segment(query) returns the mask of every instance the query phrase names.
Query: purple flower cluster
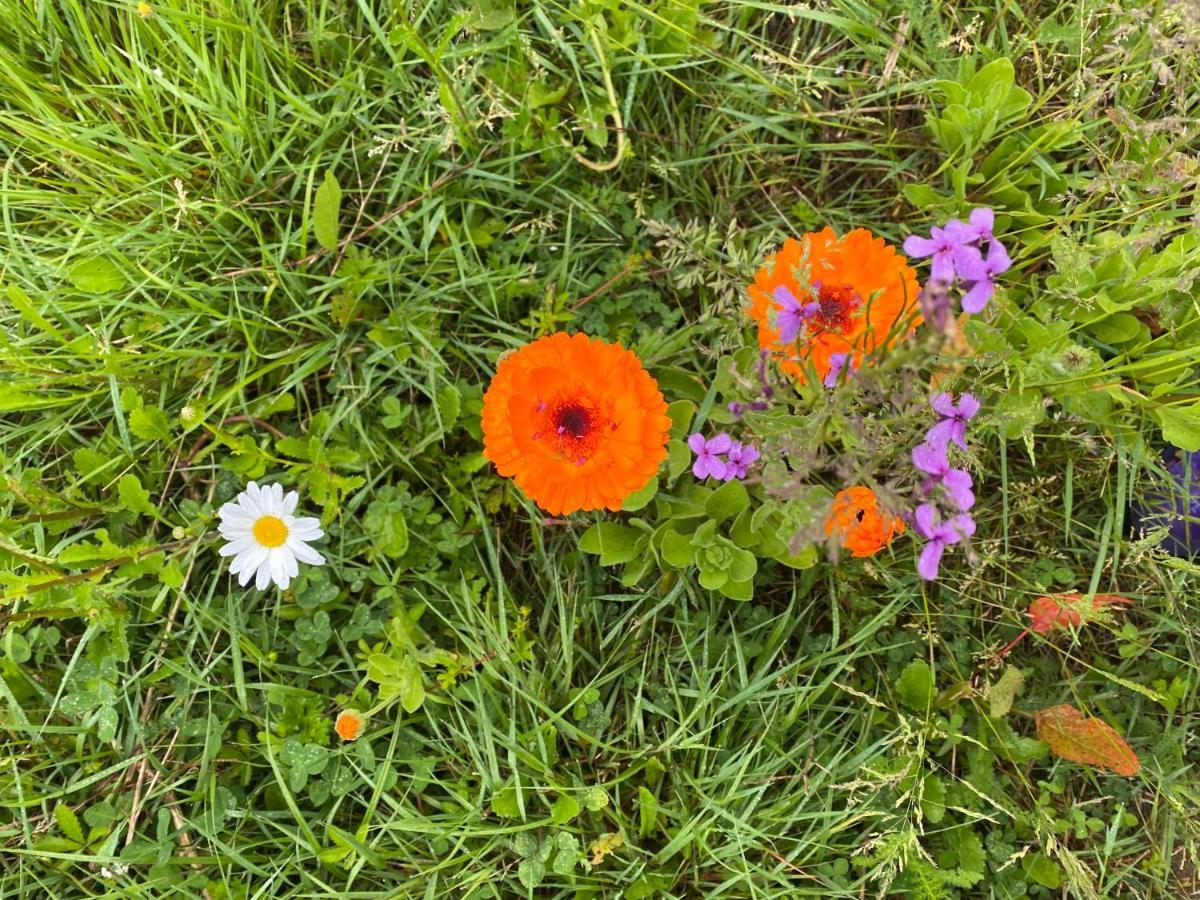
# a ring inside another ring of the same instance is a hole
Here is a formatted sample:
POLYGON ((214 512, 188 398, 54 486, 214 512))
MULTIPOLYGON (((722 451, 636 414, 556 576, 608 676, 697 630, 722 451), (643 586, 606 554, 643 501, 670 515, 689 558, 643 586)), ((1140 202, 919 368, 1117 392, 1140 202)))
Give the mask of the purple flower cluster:
POLYGON ((726 433, 720 433, 708 440, 701 433, 694 433, 688 439, 688 445, 696 456, 692 468, 693 475, 700 480, 711 478, 724 481, 745 478, 751 465, 759 459, 760 453, 753 445, 736 442, 726 433))
POLYGON ((904 242, 903 249, 908 256, 917 259, 931 257, 931 280, 922 292, 922 313, 937 327, 942 328, 949 313, 948 289, 957 279, 963 288, 962 311, 973 314, 982 312, 996 289, 996 277, 1009 269, 1011 261, 1003 245, 994 235, 994 211, 987 208, 977 208, 970 213, 966 223, 953 218, 943 227, 933 226, 929 238, 911 234, 904 242))
POLYGON ((972 479, 967 471, 952 466, 948 456, 951 443, 966 450, 966 424, 980 409, 979 400, 969 393, 963 393, 956 404, 948 393, 940 393, 932 398, 931 405, 941 418, 926 434, 925 442, 912 451, 912 463, 924 476, 919 490, 926 501, 916 508, 914 518, 915 530, 926 542, 918 561, 918 572, 921 577, 931 581, 937 578, 941 558, 946 548, 974 534, 975 524, 969 513, 975 502, 972 479))

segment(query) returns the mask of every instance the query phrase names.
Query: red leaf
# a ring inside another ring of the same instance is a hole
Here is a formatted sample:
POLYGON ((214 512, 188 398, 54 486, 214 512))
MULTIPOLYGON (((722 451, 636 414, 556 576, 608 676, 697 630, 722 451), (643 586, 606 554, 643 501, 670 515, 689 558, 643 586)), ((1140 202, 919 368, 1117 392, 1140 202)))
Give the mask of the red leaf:
POLYGON ((1064 759, 1109 770, 1121 776, 1134 776, 1140 769, 1140 761, 1128 744, 1112 727, 1099 718, 1088 717, 1070 704, 1061 704, 1035 712, 1038 738, 1049 745, 1052 752, 1064 759))
POLYGON ((1079 626, 1093 617, 1092 613, 1106 606, 1116 604, 1133 604, 1132 600, 1124 596, 1108 594, 1097 594, 1092 599, 1090 607, 1086 606, 1084 595, 1076 592, 1040 597, 1031 603, 1028 611, 1031 621, 1031 630, 1044 635, 1056 629, 1079 626))

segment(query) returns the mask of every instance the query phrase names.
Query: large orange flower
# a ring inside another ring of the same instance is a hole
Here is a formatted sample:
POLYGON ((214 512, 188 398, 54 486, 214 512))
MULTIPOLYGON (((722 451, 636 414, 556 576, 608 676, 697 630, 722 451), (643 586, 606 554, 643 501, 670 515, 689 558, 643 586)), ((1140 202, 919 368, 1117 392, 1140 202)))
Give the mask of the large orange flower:
POLYGON ((634 354, 622 347, 580 334, 557 333, 537 340, 502 359, 485 395, 482 417, 485 456, 543 509, 554 515, 603 508, 618 511, 625 500, 651 481, 665 456, 671 421, 666 414, 666 403, 655 382, 634 354))
POLYGON ((871 556, 888 545, 896 535, 902 534, 905 529, 903 521, 880 506, 877 496, 867 487, 855 486, 840 491, 835 497, 833 505, 825 521, 825 532, 856 557, 871 556))
POLYGON ((894 248, 864 229, 856 229, 839 238, 828 226, 823 231, 805 234, 800 240, 789 238, 756 274, 755 282, 748 287, 751 303, 748 313, 757 321, 760 348, 772 351, 784 371, 803 383, 806 365, 810 364, 822 381, 830 373, 832 354, 851 354, 854 366, 859 366, 870 352, 891 345, 918 324, 917 307, 918 284, 915 272, 894 248), (780 332, 795 331, 779 319, 780 312, 801 310, 802 323, 795 340, 784 342, 780 332))

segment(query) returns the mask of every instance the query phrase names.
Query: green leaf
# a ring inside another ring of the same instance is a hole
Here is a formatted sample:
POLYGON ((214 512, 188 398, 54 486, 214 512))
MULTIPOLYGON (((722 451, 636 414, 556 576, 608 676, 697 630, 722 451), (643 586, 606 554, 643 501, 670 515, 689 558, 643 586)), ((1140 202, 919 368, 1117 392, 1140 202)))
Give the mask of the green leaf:
POLYGON ((578 546, 581 551, 592 554, 598 554, 602 565, 609 566, 629 562, 638 555, 638 540, 645 534, 641 530, 613 522, 600 522, 588 529, 581 537, 578 546))
POLYGON ((996 683, 990 686, 987 692, 987 699, 989 703, 989 715, 994 718, 1003 717, 1010 712, 1016 695, 1020 693, 1024 686, 1024 677, 1020 670, 1013 666, 1006 666, 1001 676, 996 683))
POLYGON ((518 866, 518 879, 526 889, 531 890, 537 887, 543 880, 545 876, 545 864, 538 856, 531 856, 522 859, 518 866))
POLYGON ((422 706, 426 695, 420 665, 416 657, 408 654, 400 663, 397 679, 401 704, 406 712, 413 713, 422 706))
POLYGON ((708 498, 705 508, 706 514, 712 519, 718 523, 738 515, 749 507, 750 499, 748 493, 743 483, 739 480, 733 480, 726 483, 719 488, 708 498))
POLYGON ((926 775, 923 780, 920 807, 924 819, 930 823, 935 824, 941 822, 945 815, 946 809, 946 784, 934 775, 926 775))
POLYGON ((696 405, 688 400, 678 400, 668 405, 667 414, 673 423, 669 435, 675 439, 683 441, 687 435, 696 410, 696 405))
POLYGON ((644 839, 653 834, 657 824, 658 810, 657 798, 644 786, 639 786, 638 791, 639 833, 644 839))
POLYGON ((410 543, 408 528, 402 501, 380 498, 370 503, 363 521, 366 531, 375 547, 386 556, 396 559, 403 557, 408 551, 410 543))
POLYGON ((661 546, 660 550, 663 558, 668 564, 677 568, 683 568, 695 562, 695 550, 690 536, 679 533, 672 527, 668 526, 662 535, 661 546))
POLYGON ((521 817, 518 791, 515 786, 509 786, 497 792, 493 796, 491 806, 494 814, 504 818, 517 818, 521 817))
POLYGON ((1013 439, 1032 434, 1034 427, 1046 419, 1046 411, 1042 394, 1035 390, 1026 390, 1019 393, 1009 393, 996 404, 995 414, 1001 425, 1001 431, 1006 439, 1013 439))
POLYGON ((107 257, 93 257, 74 264, 67 272, 67 277, 74 287, 83 292, 91 294, 104 294, 118 291, 126 285, 126 279, 120 268, 107 257))
POLYGON ((170 423, 166 413, 156 406, 146 406, 131 411, 129 418, 129 429, 136 436, 144 440, 171 441, 170 423))
POLYGON ((592 787, 587 790, 584 795, 584 804, 589 811, 599 811, 605 808, 609 805, 609 798, 606 792, 602 788, 596 787, 592 787))
POLYGON ((16 285, 9 285, 6 289, 6 294, 9 300, 21 316, 41 330, 53 336, 63 343, 67 343, 65 338, 52 323, 40 313, 26 293, 16 285))
POLYGON ((157 516, 157 509, 150 499, 149 491, 143 488, 139 478, 131 472, 121 478, 118 485, 118 492, 120 501, 125 508, 133 512, 153 517, 157 516))
POLYGON ((560 794, 552 806, 550 815, 555 825, 563 825, 571 821, 581 813, 581 805, 570 794, 560 794))
POLYGON ((1164 439, 1169 443, 1187 452, 1200 451, 1200 401, 1187 406, 1158 406, 1155 412, 1162 429, 1164 439))
POLYGON ((1062 876, 1062 870, 1057 864, 1043 854, 1035 853, 1025 857, 1023 864, 1024 871, 1029 878, 1044 887, 1055 890, 1061 886, 1062 876))
POLYGON ((622 511, 633 512, 643 509, 652 501, 659 491, 659 482, 657 476, 650 479, 643 487, 628 497, 622 505, 622 511))
POLYGON ((443 430, 449 431, 458 420, 461 408, 461 394, 457 387, 451 384, 444 387, 438 393, 436 403, 443 430))
POLYGON ((86 842, 84 833, 75 812, 67 805, 60 802, 54 807, 54 818, 59 828, 65 836, 79 846, 83 846, 86 842))
POLYGON ((313 233, 319 245, 329 252, 337 251, 339 236, 339 219, 342 191, 332 171, 327 171, 323 181, 316 191, 313 207, 313 233))
POLYGON ((904 670, 895 684, 896 691, 903 703, 911 709, 921 712, 927 711, 932 701, 934 692, 934 677, 929 665, 924 659, 917 659, 910 663, 904 670))
POLYGON ((686 443, 677 439, 671 439, 668 444, 668 478, 673 481, 692 465, 692 452, 686 443))
POLYGON ((721 594, 731 599, 742 601, 747 601, 753 598, 753 580, 739 581, 729 580, 725 581, 719 588, 721 594))

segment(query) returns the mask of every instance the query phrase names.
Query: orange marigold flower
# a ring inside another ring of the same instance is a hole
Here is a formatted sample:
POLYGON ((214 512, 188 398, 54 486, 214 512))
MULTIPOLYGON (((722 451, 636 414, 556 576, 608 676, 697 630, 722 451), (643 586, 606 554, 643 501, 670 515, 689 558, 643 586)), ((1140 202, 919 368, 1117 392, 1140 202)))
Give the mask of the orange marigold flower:
POLYGON ((366 719, 362 713, 352 708, 346 708, 339 713, 335 722, 335 731, 343 741, 353 741, 359 738, 364 731, 366 719))
POLYGON ((654 478, 664 457, 671 421, 666 414, 666 403, 655 382, 632 351, 579 333, 572 335, 560 332, 537 340, 503 358, 484 398, 482 421, 485 454, 501 475, 513 478, 520 489, 543 509, 554 515, 603 508, 618 511, 626 499, 654 478))
POLYGON ((855 557, 871 556, 888 545, 896 535, 902 534, 906 527, 901 519, 880 507, 878 499, 874 492, 865 487, 855 486, 840 491, 835 497, 833 505, 825 521, 825 533, 834 538, 855 557))
POLYGON ((851 354, 855 368, 873 351, 890 346, 917 325, 918 284, 915 272, 894 248, 865 229, 855 229, 840 238, 828 227, 819 232, 807 233, 799 240, 789 238, 756 274, 754 283, 749 286, 750 315, 758 324, 759 348, 772 351, 784 371, 803 383, 806 365, 810 364, 821 381, 830 373, 832 354, 851 354), (804 325, 795 341, 784 342, 776 315, 786 307, 803 307, 804 325))

